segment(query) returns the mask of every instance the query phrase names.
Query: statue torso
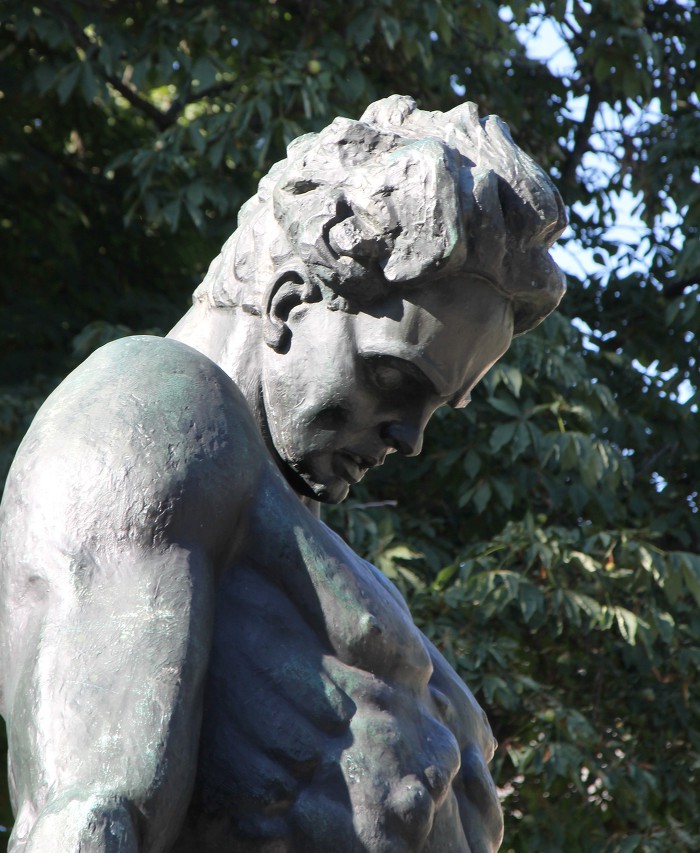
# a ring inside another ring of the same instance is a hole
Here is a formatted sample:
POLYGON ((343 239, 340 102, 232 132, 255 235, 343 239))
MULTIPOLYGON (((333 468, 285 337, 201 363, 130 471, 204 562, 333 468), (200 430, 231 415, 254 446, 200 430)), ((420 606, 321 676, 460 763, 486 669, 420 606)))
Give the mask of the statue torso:
POLYGON ((181 850, 189 850, 195 837, 201 850, 300 851, 458 851, 468 851, 451 785, 460 765, 460 744, 444 720, 457 710, 430 679, 433 669, 428 647, 393 589, 307 512, 291 513, 282 528, 264 523, 258 534, 253 521, 251 542, 266 544, 249 552, 223 575, 217 595, 217 615, 205 703, 196 788, 181 850), (441 844, 424 846, 432 827, 441 844), (282 555, 271 565, 267 551, 282 555))
MULTIPOLYGON (((120 444, 106 464, 116 490, 157 482, 159 506, 168 502, 168 489, 220 490, 221 498, 207 530, 207 515, 195 527, 219 556, 213 572, 215 617, 204 695, 198 765, 190 807, 174 849, 175 853, 310 853, 467 852, 474 803, 493 793, 485 761, 491 757, 493 741, 483 712, 444 660, 415 627, 405 605, 392 585, 309 513, 280 476, 258 435, 249 429, 247 410, 241 413, 241 435, 230 436, 220 421, 209 432, 201 430, 208 417, 215 423, 217 399, 208 413, 207 394, 225 395, 224 405, 234 412, 245 404, 230 380, 202 375, 202 357, 180 344, 150 340, 144 346, 159 356, 144 362, 147 376, 137 381, 122 377, 119 345, 114 346, 105 381, 99 359, 85 369, 88 381, 111 392, 103 407, 111 435, 125 429, 139 435, 124 446, 147 447, 132 457, 120 444), (163 395, 169 412, 145 411, 140 387, 160 387, 159 382, 175 389, 163 395), (186 461, 208 453, 207 476, 188 474, 186 461), (242 465, 256 472, 252 489, 235 488, 242 465), (167 428, 181 436, 182 451, 158 434, 167 428), (165 349, 164 365, 176 356, 176 371, 157 366, 165 349), (198 363, 196 381, 188 376, 190 358, 198 363), (117 372, 120 382, 111 384, 109 371, 117 372)), ((24 596, 21 572, 10 556, 4 567, 6 588, 17 589, 19 598, 6 597, 5 629, 18 668, 25 651, 16 641, 17 628, 42 618, 48 596, 36 612, 24 596)), ((27 454, 41 445, 37 436, 59 435, 61 447, 82 445, 81 423, 74 407, 80 395, 69 382, 57 409, 74 434, 61 436, 57 418, 48 413, 28 437, 27 454)), ((21 539, 20 501, 10 505, 9 536, 21 539)), ((92 487, 88 469, 82 500, 89 506, 92 487)), ((129 342, 131 357, 143 345, 129 342)))

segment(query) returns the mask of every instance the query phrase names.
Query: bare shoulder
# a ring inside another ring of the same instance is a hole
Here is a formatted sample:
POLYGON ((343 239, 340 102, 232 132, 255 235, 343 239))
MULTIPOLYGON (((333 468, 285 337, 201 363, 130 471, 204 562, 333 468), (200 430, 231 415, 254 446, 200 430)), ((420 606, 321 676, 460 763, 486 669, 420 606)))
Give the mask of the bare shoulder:
POLYGON ((30 432, 48 427, 69 427, 69 435, 78 434, 85 438, 94 432, 103 442, 108 418, 116 424, 134 427, 122 436, 141 444, 140 436, 161 430, 164 434, 175 427, 189 436, 192 432, 188 422, 193 422, 195 435, 206 424, 209 429, 235 426, 242 431, 242 439, 253 426, 243 398, 232 380, 209 358, 185 344, 170 339, 144 335, 120 339, 100 348, 67 377, 48 399, 40 411, 30 432), (83 416, 76 420, 78 411, 83 416))
POLYGON ((82 827, 115 827, 126 835, 132 815, 149 815, 138 827, 145 849, 165 849, 185 809, 195 769, 202 682, 207 668, 214 607, 214 575, 235 537, 255 477, 254 428, 244 402, 231 380, 203 355, 177 342, 138 336, 115 342, 94 353, 59 386, 36 416, 13 463, 0 511, 0 706, 10 731, 12 780, 18 815, 16 837, 32 830, 27 850, 77 849, 82 827), (124 817, 113 807, 128 802, 124 817))
POLYGON ((11 538, 41 530, 43 538, 61 542, 62 549, 71 553, 83 548, 98 533, 103 542, 128 540, 150 546, 171 534, 181 538, 197 534, 200 539, 231 527, 232 517, 251 490, 265 452, 243 397, 229 377, 206 356, 180 342, 146 335, 118 340, 99 349, 64 380, 39 411, 18 452, 10 474, 4 502, 5 532, 11 538))

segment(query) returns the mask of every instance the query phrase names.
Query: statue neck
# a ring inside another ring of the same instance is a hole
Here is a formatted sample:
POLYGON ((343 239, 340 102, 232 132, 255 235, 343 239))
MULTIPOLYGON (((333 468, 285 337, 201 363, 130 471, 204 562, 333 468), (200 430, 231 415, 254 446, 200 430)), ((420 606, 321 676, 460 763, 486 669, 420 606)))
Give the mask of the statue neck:
MULTIPOLYGON (((260 318, 234 308, 213 308, 202 302, 197 302, 166 336, 182 342, 204 354, 228 374, 245 397, 248 407, 257 424, 263 440, 273 453, 262 401, 261 374, 261 356, 260 347, 264 346, 260 325, 260 318)), ((301 500, 318 519, 320 505, 312 499, 299 495, 301 500)))
POLYGON ((235 308, 214 308, 197 301, 169 333, 167 337, 180 341, 203 353, 228 374, 245 396, 251 410, 257 416, 257 401, 260 385, 260 348, 263 344, 260 329, 260 319, 235 308))

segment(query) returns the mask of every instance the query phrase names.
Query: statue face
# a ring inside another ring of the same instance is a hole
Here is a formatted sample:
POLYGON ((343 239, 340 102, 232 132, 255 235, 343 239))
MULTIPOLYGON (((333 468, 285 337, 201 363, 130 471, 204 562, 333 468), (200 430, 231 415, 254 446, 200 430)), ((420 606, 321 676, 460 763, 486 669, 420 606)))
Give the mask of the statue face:
POLYGON ((263 396, 270 448, 296 492, 335 504, 347 496, 350 485, 360 480, 369 468, 382 464, 388 453, 395 451, 414 456, 420 452, 425 426, 436 409, 442 404, 465 405, 470 392, 489 367, 508 349, 512 336, 512 313, 509 303, 482 279, 444 281, 413 294, 395 295, 359 314, 329 310, 324 302, 298 302, 284 318, 290 336, 288 349, 282 353, 264 346, 263 367, 263 396))

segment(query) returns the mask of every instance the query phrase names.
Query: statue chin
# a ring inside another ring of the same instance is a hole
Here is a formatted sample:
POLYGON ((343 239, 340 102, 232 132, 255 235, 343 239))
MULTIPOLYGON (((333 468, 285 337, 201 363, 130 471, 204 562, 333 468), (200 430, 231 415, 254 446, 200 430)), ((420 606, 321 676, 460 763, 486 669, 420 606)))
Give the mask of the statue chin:
POLYGON ((329 484, 316 482, 315 478, 310 474, 300 472, 299 465, 285 461, 275 448, 273 457, 284 478, 293 491, 305 502, 312 501, 320 503, 333 504, 341 503, 348 495, 350 487, 348 483, 344 483, 336 478, 329 484))

